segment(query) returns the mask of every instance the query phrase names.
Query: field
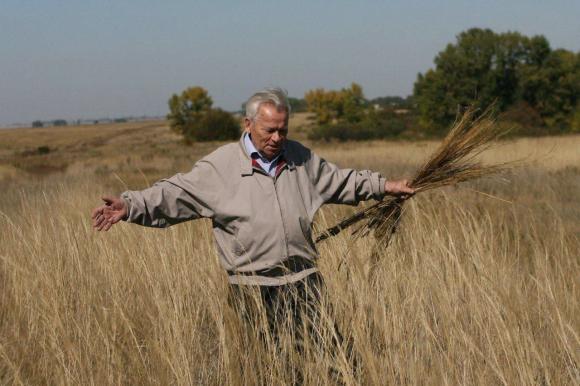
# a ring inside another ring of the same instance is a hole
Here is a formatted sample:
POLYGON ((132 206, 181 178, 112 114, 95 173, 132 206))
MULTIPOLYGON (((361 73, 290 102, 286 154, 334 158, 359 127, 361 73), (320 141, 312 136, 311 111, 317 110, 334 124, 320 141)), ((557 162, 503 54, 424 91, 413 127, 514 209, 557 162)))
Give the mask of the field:
MULTIPOLYGON (((372 260, 373 238, 352 241, 347 231, 320 244, 320 262, 335 320, 347 340, 352 342, 357 364, 348 358, 346 349, 332 351, 312 344, 299 356, 285 340, 280 347, 242 338, 244 328, 228 301, 227 277, 218 264, 209 221, 188 222, 162 231, 121 223, 105 234, 91 230, 90 213, 102 194, 145 188, 161 177, 188 170, 194 162, 220 143, 186 145, 161 122, 133 122, 121 124, 57 128, 0 130, 0 384, 42 384, 104 385, 109 384, 291 384, 301 371, 305 384, 365 384, 571 385, 580 383, 580 136, 515 139, 499 143, 483 157, 495 161, 522 159, 520 166, 498 177, 418 195, 409 202, 400 228, 391 245, 372 260)), ((368 168, 394 178, 409 176, 437 145, 434 141, 414 142, 307 143, 320 154, 343 167, 368 168)), ((320 231, 355 208, 329 206, 320 211, 315 224, 320 231)), ((290 135, 304 140, 306 119, 300 115, 291 126, 290 135)))

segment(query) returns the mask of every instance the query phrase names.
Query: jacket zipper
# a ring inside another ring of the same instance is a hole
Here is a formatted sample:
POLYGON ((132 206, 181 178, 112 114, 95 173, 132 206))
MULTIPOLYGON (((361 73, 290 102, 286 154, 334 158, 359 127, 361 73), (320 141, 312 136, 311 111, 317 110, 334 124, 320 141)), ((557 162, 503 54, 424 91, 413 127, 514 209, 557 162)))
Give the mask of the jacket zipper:
POLYGON ((280 218, 284 235, 285 246, 286 252, 286 258, 290 258, 289 257, 288 236, 287 233, 283 215, 281 208, 279 197, 278 198, 277 186, 276 181, 277 183, 278 176, 273 177, 269 176, 273 179, 272 180, 273 185, 277 203, 280 215, 280 218))
MULTIPOLYGON (((285 246, 286 258, 290 258, 289 257, 288 237, 284 220, 278 195, 277 188, 277 184, 276 184, 278 177, 281 173, 276 173, 276 175, 272 176, 266 172, 262 169, 254 168, 254 171, 269 177, 272 182, 276 199, 277 206, 279 211, 282 228, 284 235, 284 242, 285 246)), ((285 165, 284 168, 288 166, 285 165)))

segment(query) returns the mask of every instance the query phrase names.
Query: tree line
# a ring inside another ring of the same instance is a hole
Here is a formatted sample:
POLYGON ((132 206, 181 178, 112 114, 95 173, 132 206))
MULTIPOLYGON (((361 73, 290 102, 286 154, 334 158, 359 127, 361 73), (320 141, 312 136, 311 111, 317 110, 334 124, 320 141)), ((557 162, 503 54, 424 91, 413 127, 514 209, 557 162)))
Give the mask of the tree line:
MULTIPOLYGON (((413 138, 443 135, 459 113, 468 106, 474 106, 482 111, 491 105, 496 109, 499 122, 515 129, 515 134, 526 135, 580 132, 580 54, 561 49, 552 49, 547 39, 541 35, 528 37, 517 32, 496 33, 489 29, 472 28, 459 34, 455 43, 448 44, 434 59, 435 67, 417 75, 412 95, 407 97, 389 96, 370 99, 365 98, 363 89, 357 82, 339 90, 312 89, 306 92, 303 98, 290 98, 291 110, 313 112, 316 126, 310 131, 310 138, 348 140, 402 137, 413 138)), ((170 112, 168 118, 173 129, 183 134, 187 141, 197 141, 237 138, 240 132, 239 120, 223 110, 211 108, 213 102, 206 89, 196 86, 184 90, 180 95, 174 94, 169 101, 170 112)))
POLYGON ((496 33, 489 29, 474 28, 458 34, 456 44, 450 44, 434 58, 435 67, 423 74, 419 74, 414 86, 414 96, 420 125, 426 130, 437 132, 444 130, 454 119, 459 109, 467 105, 485 108, 494 103, 504 119, 520 125, 524 130, 543 127, 552 132, 580 130, 579 102, 580 88, 580 54, 561 49, 553 50, 544 35, 528 37, 516 32, 496 33))

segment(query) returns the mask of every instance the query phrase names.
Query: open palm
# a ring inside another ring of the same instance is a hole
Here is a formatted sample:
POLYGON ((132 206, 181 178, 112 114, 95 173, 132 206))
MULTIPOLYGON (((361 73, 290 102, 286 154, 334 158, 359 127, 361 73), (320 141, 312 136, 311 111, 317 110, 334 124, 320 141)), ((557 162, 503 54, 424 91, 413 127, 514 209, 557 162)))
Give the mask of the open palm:
POLYGON ((94 209, 92 213, 93 227, 100 231, 108 231, 114 224, 127 217, 128 213, 127 207, 124 201, 119 197, 105 196, 101 199, 106 203, 94 209))

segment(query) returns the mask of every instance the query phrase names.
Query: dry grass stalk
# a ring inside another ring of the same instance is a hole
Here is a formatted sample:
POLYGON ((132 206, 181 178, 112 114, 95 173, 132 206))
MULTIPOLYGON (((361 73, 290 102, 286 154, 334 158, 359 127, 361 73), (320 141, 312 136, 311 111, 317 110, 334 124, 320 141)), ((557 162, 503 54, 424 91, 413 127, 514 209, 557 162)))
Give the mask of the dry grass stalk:
MULTIPOLYGON (((492 108, 488 109, 477 118, 475 108, 470 108, 456 121, 439 147, 419 170, 411 181, 410 186, 418 193, 429 190, 491 175, 507 168, 513 163, 484 164, 476 158, 506 131, 494 121, 492 108)), ((358 212, 344 219, 336 225, 321 233, 316 239, 317 243, 339 233, 343 230, 361 222, 351 233, 357 237, 367 236, 372 230, 380 245, 387 245, 400 220, 403 208, 404 200, 390 197, 358 212)))

